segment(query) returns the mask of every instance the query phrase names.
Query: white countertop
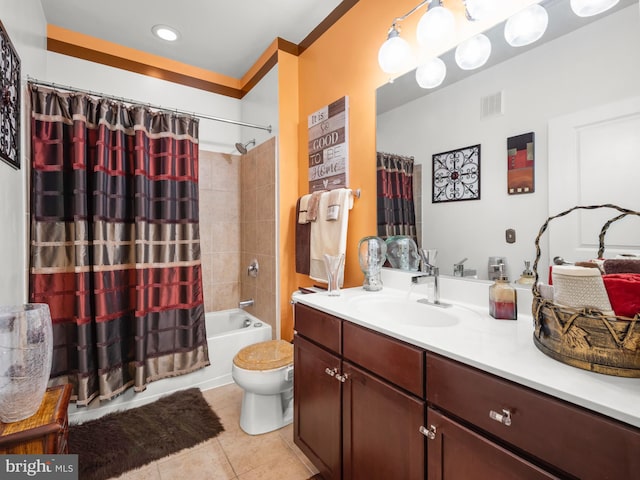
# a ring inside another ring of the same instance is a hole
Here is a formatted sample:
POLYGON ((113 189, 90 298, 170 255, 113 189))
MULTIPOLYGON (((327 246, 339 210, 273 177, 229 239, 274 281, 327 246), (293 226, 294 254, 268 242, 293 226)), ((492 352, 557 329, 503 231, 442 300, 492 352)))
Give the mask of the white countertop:
MULTIPOLYGON (((426 285, 418 285, 409 293, 409 274, 388 272, 383 275, 384 287, 381 292, 368 292, 360 287, 341 290, 340 296, 328 296, 326 292, 294 296, 296 301, 414 345, 504 378, 640 428, 640 378, 626 378, 594 373, 564 364, 545 355, 536 348, 533 342, 533 322, 531 314, 531 295, 529 290, 518 290, 518 321, 497 320, 488 315, 488 284, 441 277, 441 294, 443 301, 454 303, 450 313, 462 313, 462 320, 453 326, 423 326, 399 322, 397 316, 383 319, 365 314, 360 306, 377 296, 411 302, 426 296, 426 285)), ((435 307, 417 304, 427 312, 435 307)))

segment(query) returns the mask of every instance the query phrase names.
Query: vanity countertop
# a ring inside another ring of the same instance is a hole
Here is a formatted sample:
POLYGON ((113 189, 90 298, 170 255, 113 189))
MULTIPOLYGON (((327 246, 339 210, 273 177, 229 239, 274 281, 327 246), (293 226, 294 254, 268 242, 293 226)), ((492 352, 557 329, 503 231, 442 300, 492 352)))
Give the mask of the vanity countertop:
MULTIPOLYGON (((295 301, 452 359, 616 419, 640 428, 640 378, 626 378, 593 373, 564 364, 545 355, 536 348, 533 342, 533 324, 529 300, 525 292, 523 302, 519 299, 518 321, 497 320, 488 315, 488 308, 471 303, 456 302, 451 312, 464 312, 464 318, 456 325, 434 326, 424 326, 398 321, 398 315, 370 315, 361 306, 382 296, 393 301, 414 302, 425 295, 420 292, 409 293, 407 290, 387 287, 387 282, 381 292, 368 292, 359 287, 343 289, 339 296, 328 296, 326 292, 295 296, 295 301)), ((475 298, 483 298, 489 285, 467 284, 476 290, 475 298)), ((424 306, 425 310, 439 307, 424 306)), ((450 286, 442 291, 451 290, 450 286)))

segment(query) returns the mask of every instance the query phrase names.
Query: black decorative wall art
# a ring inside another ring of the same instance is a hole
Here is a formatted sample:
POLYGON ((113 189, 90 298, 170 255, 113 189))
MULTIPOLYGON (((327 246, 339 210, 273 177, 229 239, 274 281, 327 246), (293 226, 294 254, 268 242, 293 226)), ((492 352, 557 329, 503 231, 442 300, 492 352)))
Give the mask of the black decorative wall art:
POLYGON ((481 149, 479 144, 433 155, 433 166, 432 203, 480 199, 480 159, 481 149))
POLYGON ((0 24, 0 49, 1 53, 0 62, 0 158, 16 169, 20 169, 20 60, 1 21, 0 24))

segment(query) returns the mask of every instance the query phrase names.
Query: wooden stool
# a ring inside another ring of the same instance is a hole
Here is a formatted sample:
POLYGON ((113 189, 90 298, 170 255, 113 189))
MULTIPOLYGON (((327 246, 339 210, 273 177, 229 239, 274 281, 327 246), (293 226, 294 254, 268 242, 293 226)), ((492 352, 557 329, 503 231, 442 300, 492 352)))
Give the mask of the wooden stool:
POLYGON ((20 421, 9 423, 0 423, 0 454, 68 454, 68 420, 67 411, 72 389, 71 384, 57 386, 47 389, 39 409, 33 416, 20 421))

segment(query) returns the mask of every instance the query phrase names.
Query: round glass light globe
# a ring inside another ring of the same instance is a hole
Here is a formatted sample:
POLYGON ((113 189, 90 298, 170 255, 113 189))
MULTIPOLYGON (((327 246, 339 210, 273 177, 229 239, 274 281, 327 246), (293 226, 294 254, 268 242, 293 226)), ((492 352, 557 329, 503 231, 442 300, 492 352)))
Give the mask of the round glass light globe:
POLYGON ((480 67, 486 63, 490 56, 492 47, 489 38, 483 34, 479 34, 461 43, 455 50, 455 60, 459 67, 464 70, 472 70, 480 67))
POLYGON ((407 69, 411 66, 412 52, 411 48, 407 41, 399 36, 395 36, 386 40, 379 49, 378 56, 378 61, 381 68, 385 73, 398 73, 407 69))
POLYGON ((426 89, 435 88, 439 86, 443 82, 446 75, 446 65, 440 58, 436 57, 424 64, 419 66, 416 70, 416 80, 419 86, 426 89))
POLYGON ((571 0, 570 5, 574 13, 580 17, 588 17, 597 15, 611 8, 617 4, 620 0, 571 0))
POLYGON ((548 23, 548 14, 546 10, 538 4, 534 4, 510 17, 506 22, 504 33, 506 41, 512 46, 516 47, 528 45, 540 39, 546 30, 548 23))
POLYGON ((423 15, 418 23, 416 33, 418 42, 422 47, 427 46, 431 43, 446 39, 454 33, 455 21, 453 13, 449 10, 441 6, 435 7, 430 7, 428 11, 423 15))

